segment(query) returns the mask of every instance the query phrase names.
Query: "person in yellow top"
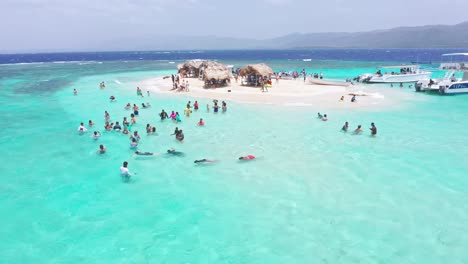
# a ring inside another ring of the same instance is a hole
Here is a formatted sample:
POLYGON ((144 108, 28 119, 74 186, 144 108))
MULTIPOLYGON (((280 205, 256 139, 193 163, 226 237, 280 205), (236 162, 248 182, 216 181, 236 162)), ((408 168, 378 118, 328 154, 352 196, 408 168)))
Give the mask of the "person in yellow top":
POLYGON ((184 111, 185 114, 188 118, 192 112, 192 111, 188 106, 184 111))

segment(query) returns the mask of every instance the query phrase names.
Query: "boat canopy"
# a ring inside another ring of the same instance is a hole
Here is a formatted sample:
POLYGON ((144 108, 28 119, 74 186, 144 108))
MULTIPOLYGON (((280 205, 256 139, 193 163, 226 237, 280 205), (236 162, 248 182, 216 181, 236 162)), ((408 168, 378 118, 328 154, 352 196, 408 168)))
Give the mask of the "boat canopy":
POLYGON ((419 68, 420 66, 421 65, 412 64, 410 65, 405 65, 389 66, 381 66, 380 68, 390 69, 394 69, 411 68, 419 68))
POLYGON ((468 53, 448 53, 446 54, 442 54, 442 56, 468 56, 468 53))

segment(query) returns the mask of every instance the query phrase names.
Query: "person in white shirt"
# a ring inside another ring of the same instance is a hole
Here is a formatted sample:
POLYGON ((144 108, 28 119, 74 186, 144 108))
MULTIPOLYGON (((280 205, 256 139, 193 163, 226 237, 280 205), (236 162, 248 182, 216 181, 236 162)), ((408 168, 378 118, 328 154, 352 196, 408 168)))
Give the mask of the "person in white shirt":
POLYGON ((136 174, 132 174, 129 170, 128 167, 128 163, 129 162, 125 161, 124 160, 122 168, 121 166, 120 169, 120 171, 121 175, 124 179, 129 180, 130 177, 135 175, 136 174))
POLYGON ((83 133, 87 131, 87 129, 85 127, 83 122, 81 122, 79 128, 78 127, 78 132, 83 133))

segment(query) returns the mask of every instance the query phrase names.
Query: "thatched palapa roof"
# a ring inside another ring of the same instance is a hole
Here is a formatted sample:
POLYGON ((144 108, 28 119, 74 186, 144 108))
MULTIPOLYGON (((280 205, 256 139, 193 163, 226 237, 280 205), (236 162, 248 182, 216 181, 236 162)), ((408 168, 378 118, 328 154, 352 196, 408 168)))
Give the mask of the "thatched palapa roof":
POLYGON ((203 78, 205 81, 208 80, 225 80, 230 79, 230 76, 228 68, 224 65, 220 63, 213 61, 206 61, 202 63, 201 67, 204 68, 203 73, 203 78))
POLYGON ((193 60, 189 60, 182 64, 177 65, 177 70, 178 68, 179 72, 189 72, 193 71, 198 76, 201 65, 205 62, 207 62, 204 60, 197 59, 193 60))
POLYGON ((261 64, 257 64, 249 65, 245 67, 240 71, 240 75, 243 76, 248 76, 252 75, 259 76, 257 75, 264 76, 269 76, 269 75, 274 73, 274 72, 270 67, 263 63, 259 63, 261 64))

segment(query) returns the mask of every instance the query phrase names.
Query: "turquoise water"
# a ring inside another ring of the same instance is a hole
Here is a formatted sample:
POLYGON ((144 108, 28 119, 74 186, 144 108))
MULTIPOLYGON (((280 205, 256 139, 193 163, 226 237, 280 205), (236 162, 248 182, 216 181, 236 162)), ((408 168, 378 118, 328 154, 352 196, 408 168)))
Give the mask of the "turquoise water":
MULTIPOLYGON (((136 98, 135 83, 142 79, 171 73, 171 63, 146 61, 125 63, 9 65, 0 67, 0 111, 4 125, 0 136, 2 163, 2 183, 0 187, 0 258, 2 263, 362 263, 467 263, 468 229, 465 224, 468 220, 468 149, 466 145, 468 122, 467 96, 443 96, 409 93, 399 109, 372 111, 326 111, 330 118, 328 122, 317 121, 316 112, 325 110, 312 107, 282 107, 245 105, 228 102, 228 113, 206 113, 204 106, 209 100, 199 100, 202 109, 177 124, 160 121, 157 115, 162 109, 182 112, 189 97, 169 97, 152 94, 150 98, 136 98), (150 101, 153 108, 142 110, 134 128, 142 134, 140 150, 162 153, 172 146, 186 154, 182 157, 157 156, 149 159, 137 159, 131 152, 127 136, 106 131, 98 141, 76 133, 79 123, 92 119, 97 124, 96 129, 103 130, 105 109, 117 122, 130 113, 123 108, 127 102, 139 104, 150 101), (129 161, 129 169, 138 173, 129 184, 120 181, 119 168, 124 160, 129 161), (344 134, 339 131, 345 120, 352 128, 361 123, 366 131, 363 135, 344 134), (184 130, 185 140, 181 144, 170 136, 176 126, 184 130), (144 130, 147 123, 157 126, 158 135, 147 136, 144 130), (259 159, 249 162, 239 162, 236 157, 253 153, 259 159), (380 131, 377 137, 370 137, 367 128, 374 121, 380 131), (218 159, 218 163, 195 165, 193 160, 203 158, 218 159), (108 151, 104 156, 95 154, 99 144, 107 145, 108 151), (205 118, 206 127, 196 127, 198 118, 205 118), (98 84, 105 80, 108 88, 99 91, 98 84), (117 102, 109 103, 109 95, 117 96, 117 102), (78 89, 79 95, 73 97, 72 88, 78 89)), ((354 64, 335 62, 322 62, 324 75, 345 76, 374 68, 373 64, 354 64)), ((285 62, 283 67, 303 68, 303 62, 285 62)), ((280 61, 271 63, 277 69, 280 61)))

